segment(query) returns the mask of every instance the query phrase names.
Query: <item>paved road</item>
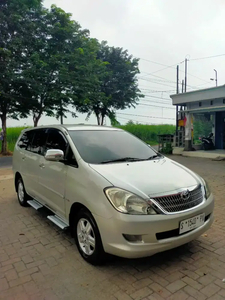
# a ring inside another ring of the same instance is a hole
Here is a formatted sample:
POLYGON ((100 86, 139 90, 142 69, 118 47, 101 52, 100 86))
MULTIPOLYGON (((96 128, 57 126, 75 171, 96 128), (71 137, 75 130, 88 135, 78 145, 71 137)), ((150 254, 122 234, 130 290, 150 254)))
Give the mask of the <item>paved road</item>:
POLYGON ((206 178, 210 185, 216 197, 215 215, 215 221, 212 227, 207 233, 185 246, 149 258, 134 260, 115 258, 103 267, 94 267, 84 262, 80 256, 68 232, 63 232, 48 220, 39 212, 30 207, 26 208, 19 206, 14 192, 12 174, 11 170, 0 169, 0 300, 59 300, 98 300, 160 300, 164 299, 185 300, 221 300, 225 299, 225 285, 222 281, 225 276, 225 203, 224 199, 225 189, 225 162, 218 162, 202 159, 179 157, 173 157, 179 162, 185 165, 206 178))
POLYGON ((0 157, 0 168, 11 168, 12 166, 12 157, 0 157))

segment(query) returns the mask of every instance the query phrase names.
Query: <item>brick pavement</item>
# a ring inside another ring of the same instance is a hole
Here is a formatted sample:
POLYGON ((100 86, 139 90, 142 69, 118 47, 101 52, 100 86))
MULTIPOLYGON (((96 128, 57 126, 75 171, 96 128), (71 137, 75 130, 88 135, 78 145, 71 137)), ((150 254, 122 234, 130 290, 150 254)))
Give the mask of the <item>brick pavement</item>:
POLYGON ((134 260, 128 260, 115 257, 104 266, 96 267, 87 264, 80 256, 73 241, 68 232, 63 232, 48 220, 40 212, 36 212, 33 208, 22 208, 17 202, 13 187, 12 174, 10 170, 0 170, 0 299, 9 300, 54 300, 58 299, 69 300, 78 299, 93 300, 97 299, 106 300, 141 300, 154 300, 167 299, 184 300, 199 299, 220 300, 225 299, 225 285, 222 281, 225 276, 225 198, 225 162, 217 162, 201 159, 178 157, 172 157, 203 176, 207 179, 216 197, 215 216, 215 221, 211 229, 205 234, 189 244, 181 247, 149 258, 134 260))

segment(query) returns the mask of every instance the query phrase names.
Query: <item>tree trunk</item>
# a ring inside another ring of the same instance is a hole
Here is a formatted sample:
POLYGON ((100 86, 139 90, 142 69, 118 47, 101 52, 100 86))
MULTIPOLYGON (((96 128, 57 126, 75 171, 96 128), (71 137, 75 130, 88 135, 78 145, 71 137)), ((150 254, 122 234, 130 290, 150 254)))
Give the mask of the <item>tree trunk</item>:
POLYGON ((100 119, 100 115, 98 114, 96 114, 97 120, 98 125, 101 125, 100 119))
POLYGON ((1 118, 2 123, 3 137, 2 143, 1 154, 3 155, 7 155, 7 140, 6 125, 6 118, 7 120, 6 114, 2 113, 1 118))
POLYGON ((41 117, 41 114, 35 114, 34 112, 33 117, 34 128, 35 127, 39 126, 38 125, 38 123, 41 117))
POLYGON ((101 117, 101 124, 99 125, 103 126, 104 124, 105 115, 102 114, 101 117))
POLYGON ((61 114, 60 119, 60 123, 63 124, 63 116, 61 114))
POLYGON ((63 112, 62 101, 60 101, 60 123, 63 124, 63 112))

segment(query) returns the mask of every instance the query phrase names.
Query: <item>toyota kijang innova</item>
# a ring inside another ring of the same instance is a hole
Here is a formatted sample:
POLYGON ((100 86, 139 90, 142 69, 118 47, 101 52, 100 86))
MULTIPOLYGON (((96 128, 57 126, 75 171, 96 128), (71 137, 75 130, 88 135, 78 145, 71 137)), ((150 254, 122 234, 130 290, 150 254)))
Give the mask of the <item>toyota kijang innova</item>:
POLYGON ((29 205, 38 210, 43 207, 47 208, 49 213, 48 218, 62 229, 70 227, 79 251, 83 258, 90 263, 94 264, 101 263, 106 253, 128 258, 135 258, 148 256, 185 244, 198 237, 208 229, 213 221, 214 199, 205 180, 185 167, 158 153, 142 141, 130 134, 120 129, 101 126, 75 125, 57 125, 24 130, 17 141, 13 157, 13 169, 15 177, 15 186, 18 196, 19 203, 23 206, 29 205))

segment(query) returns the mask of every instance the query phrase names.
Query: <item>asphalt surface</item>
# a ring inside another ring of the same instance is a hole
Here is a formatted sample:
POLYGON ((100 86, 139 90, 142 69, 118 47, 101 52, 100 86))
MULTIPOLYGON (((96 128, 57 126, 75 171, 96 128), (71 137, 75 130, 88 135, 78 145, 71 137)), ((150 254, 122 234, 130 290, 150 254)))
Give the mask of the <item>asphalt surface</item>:
POLYGON ((12 157, 0 157, 0 168, 11 168, 12 166, 12 157))

